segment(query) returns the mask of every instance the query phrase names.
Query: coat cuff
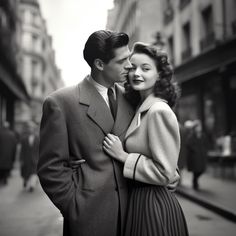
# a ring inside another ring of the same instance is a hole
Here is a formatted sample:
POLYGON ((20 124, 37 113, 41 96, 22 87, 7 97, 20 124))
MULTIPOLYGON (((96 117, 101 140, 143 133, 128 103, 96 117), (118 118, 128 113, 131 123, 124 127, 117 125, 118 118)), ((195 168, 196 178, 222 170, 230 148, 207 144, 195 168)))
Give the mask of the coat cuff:
POLYGON ((124 165, 123 173, 124 177, 131 179, 135 179, 134 176, 135 176, 135 172, 137 164, 138 161, 141 155, 137 153, 131 153, 133 154, 128 154, 128 157, 125 162, 124 165))

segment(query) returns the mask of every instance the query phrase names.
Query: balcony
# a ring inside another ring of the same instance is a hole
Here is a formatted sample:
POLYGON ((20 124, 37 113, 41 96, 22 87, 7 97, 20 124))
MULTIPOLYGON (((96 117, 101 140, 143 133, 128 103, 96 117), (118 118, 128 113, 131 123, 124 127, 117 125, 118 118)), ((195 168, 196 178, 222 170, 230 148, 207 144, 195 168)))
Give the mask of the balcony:
POLYGON ((179 7, 180 10, 184 9, 191 1, 192 0, 180 0, 179 7))
POLYGON ((181 54, 182 61, 186 61, 187 60, 190 58, 191 58, 192 54, 192 49, 193 48, 189 47, 188 48, 184 50, 181 54))
POLYGON ((169 24, 173 19, 174 17, 174 11, 172 6, 169 6, 164 12, 164 19, 163 20, 165 25, 169 24))
POLYGON ((200 47, 202 51, 210 47, 211 45, 212 47, 215 43, 215 36, 214 32, 211 32, 207 34, 206 37, 200 40, 200 47))

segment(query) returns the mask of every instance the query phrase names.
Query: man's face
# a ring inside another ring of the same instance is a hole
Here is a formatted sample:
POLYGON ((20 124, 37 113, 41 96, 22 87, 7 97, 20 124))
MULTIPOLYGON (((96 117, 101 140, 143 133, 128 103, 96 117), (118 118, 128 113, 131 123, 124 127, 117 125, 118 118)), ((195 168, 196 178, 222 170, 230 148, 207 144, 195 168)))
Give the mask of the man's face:
POLYGON ((115 57, 108 62, 110 63, 104 64, 103 73, 104 78, 108 85, 112 86, 115 82, 124 82, 127 78, 128 72, 131 67, 131 64, 129 60, 130 52, 128 46, 125 46, 115 49, 114 53, 115 57))

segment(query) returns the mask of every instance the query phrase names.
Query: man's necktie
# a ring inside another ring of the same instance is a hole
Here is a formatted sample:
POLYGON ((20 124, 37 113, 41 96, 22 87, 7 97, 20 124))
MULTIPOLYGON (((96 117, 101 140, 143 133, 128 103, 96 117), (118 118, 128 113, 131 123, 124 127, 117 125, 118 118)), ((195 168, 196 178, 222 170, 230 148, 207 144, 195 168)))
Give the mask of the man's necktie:
POLYGON ((108 88, 108 93, 107 91, 108 96, 109 104, 111 111, 112 115, 115 121, 117 107, 116 102, 114 95, 114 93, 112 89, 110 88, 108 88))

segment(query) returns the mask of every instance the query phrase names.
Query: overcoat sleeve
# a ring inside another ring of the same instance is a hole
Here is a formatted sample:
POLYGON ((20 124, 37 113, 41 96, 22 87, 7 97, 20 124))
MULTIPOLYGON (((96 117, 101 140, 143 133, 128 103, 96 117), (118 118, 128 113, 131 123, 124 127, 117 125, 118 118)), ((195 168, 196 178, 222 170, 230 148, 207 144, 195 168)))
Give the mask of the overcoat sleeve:
POLYGON ((128 157, 125 163, 124 170, 124 176, 128 178, 134 179, 138 181, 156 185, 168 185, 174 182, 178 181, 179 177, 177 170, 177 163, 179 154, 180 146, 180 139, 178 123, 175 115, 171 109, 162 109, 155 107, 153 109, 151 108, 148 113, 147 122, 147 147, 150 151, 151 155, 150 157, 139 153, 129 153, 128 157))
POLYGON ((43 112, 40 129, 39 159, 37 168, 40 181, 42 187, 48 196, 51 200, 61 212, 64 216, 69 214, 70 209, 75 209, 75 185, 73 179, 73 173, 72 169, 68 166, 69 160, 68 136, 66 123, 64 115, 61 109, 58 105, 53 97, 48 97, 45 101, 43 105, 43 112))

